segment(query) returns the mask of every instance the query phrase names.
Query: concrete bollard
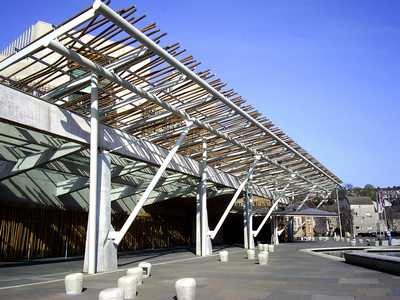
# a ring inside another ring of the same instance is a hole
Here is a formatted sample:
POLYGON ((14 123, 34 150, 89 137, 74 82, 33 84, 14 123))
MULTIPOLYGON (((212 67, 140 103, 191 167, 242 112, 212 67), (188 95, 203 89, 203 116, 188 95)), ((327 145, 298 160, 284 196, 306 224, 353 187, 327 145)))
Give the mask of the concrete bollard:
POLYGON ((133 268, 129 268, 126 273, 127 276, 132 275, 137 277, 137 286, 139 286, 143 284, 143 269, 140 267, 135 267, 133 268))
POLYGON ((379 246, 379 240, 376 240, 375 242, 375 246, 379 246))
POLYGON ((136 275, 131 275, 127 276, 119 277, 118 282, 118 288, 121 288, 123 291, 123 298, 126 299, 135 299, 137 294, 137 283, 138 279, 136 275))
POLYGON ((194 278, 184 278, 176 281, 175 286, 177 296, 177 300, 194 300, 195 298, 196 286, 196 282, 194 278))
POLYGON ((269 252, 273 253, 274 251, 274 244, 270 244, 269 247, 269 252))
POLYGON ((263 244, 263 250, 261 251, 265 251, 268 252, 269 250, 269 244, 263 244))
POLYGON ((220 251, 219 253, 219 257, 221 262, 228 262, 228 258, 229 254, 228 251, 227 251, 223 250, 225 251, 220 251))
POLYGON ((83 274, 81 273, 72 273, 74 274, 69 274, 65 276, 65 290, 67 295, 79 295, 82 293, 83 287, 83 274))
POLYGON ((247 249, 247 256, 248 260, 255 260, 255 250, 253 249, 247 249))
POLYGON ((152 267, 151 263, 146 262, 143 262, 139 263, 138 267, 141 267, 143 270, 143 278, 147 278, 151 276, 151 269, 152 267))
POLYGON ((269 253, 265 251, 263 251, 258 254, 258 261, 260 265, 266 265, 268 263, 268 259, 269 253))
POLYGON ((351 246, 354 246, 352 247, 356 246, 356 241, 357 240, 353 239, 351 241, 351 246))
POLYGON ((264 246, 262 245, 264 244, 259 243, 258 246, 257 246, 259 251, 262 251, 264 246))
POLYGON ((98 300, 124 300, 124 296, 123 289, 119 288, 108 288, 103 290, 99 293, 98 300))

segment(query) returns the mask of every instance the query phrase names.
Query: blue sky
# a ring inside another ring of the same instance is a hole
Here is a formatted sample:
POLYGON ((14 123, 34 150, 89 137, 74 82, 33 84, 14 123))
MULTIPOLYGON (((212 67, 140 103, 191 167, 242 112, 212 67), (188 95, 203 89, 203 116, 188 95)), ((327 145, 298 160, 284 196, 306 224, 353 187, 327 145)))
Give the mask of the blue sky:
MULTIPOLYGON (((210 1, 175 1, 155 0, 121 1, 113 0, 110 6, 117 8, 134 3, 140 12, 147 15, 149 21, 155 21, 163 31, 168 33, 167 41, 179 41, 198 59, 203 62, 203 68, 210 68, 315 157, 334 172, 346 183, 362 186, 368 183, 378 186, 400 185, 400 62, 399 58, 400 50, 400 1, 322 1, 210 1)), ((64 1, 39 0, 19 1, 4 1, 0 15, 0 49, 5 46, 38 19, 57 24, 89 5, 91 1, 74 0, 64 1)))

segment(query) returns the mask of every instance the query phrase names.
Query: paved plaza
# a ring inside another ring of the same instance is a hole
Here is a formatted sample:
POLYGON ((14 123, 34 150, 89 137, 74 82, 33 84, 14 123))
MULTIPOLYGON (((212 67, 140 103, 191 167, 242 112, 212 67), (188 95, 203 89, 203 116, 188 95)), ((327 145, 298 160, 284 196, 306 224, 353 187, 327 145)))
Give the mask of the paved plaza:
POLYGON ((82 261, 76 261, 26 266, 2 267, 0 274, 0 299, 97 299, 100 290, 116 286, 117 279, 124 274, 124 269, 135 266, 141 261, 148 261, 153 263, 152 277, 145 280, 144 285, 140 287, 137 299, 172 300, 175 296, 174 284, 177 279, 185 277, 195 277, 197 282, 197 299, 310 299, 314 300, 359 299, 400 299, 399 277, 351 265, 302 252, 297 250, 305 248, 339 246, 337 242, 304 242, 279 245, 274 253, 270 253, 270 258, 268 266, 261 266, 245 258, 245 251, 240 248, 229 248, 230 258, 229 263, 220 263, 215 256, 202 258, 194 256, 191 252, 183 250, 141 253, 120 258, 120 271, 85 277, 85 292, 80 296, 65 296, 63 278, 66 274, 80 270, 82 261))

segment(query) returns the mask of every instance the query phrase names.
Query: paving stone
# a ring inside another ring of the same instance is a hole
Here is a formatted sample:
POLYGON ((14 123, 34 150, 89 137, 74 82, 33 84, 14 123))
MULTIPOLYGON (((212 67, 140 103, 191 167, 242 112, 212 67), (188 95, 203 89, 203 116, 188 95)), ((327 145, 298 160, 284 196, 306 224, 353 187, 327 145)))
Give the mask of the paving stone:
POLYGON ((340 278, 339 280, 339 284, 354 284, 358 285, 363 284, 378 284, 379 282, 379 280, 375 278, 340 278))
POLYGON ((353 300, 356 298, 353 296, 339 296, 321 295, 313 295, 311 299, 312 300, 353 300))
POLYGON ((136 266, 141 261, 147 261, 153 264, 152 274, 139 289, 138 299, 167 300, 174 300, 175 292, 174 284, 177 279, 185 277, 194 277, 197 282, 196 300, 247 300, 279 299, 314 300, 378 299, 383 300, 400 299, 399 277, 335 261, 297 251, 303 248, 330 247, 337 242, 305 242, 279 245, 274 253, 270 254, 268 265, 262 266, 246 259, 244 249, 230 248, 230 259, 228 263, 221 264, 216 257, 197 258, 188 251, 140 253, 120 258, 119 262, 121 270, 117 272, 86 277, 84 286, 88 289, 80 296, 71 298, 65 296, 63 278, 66 273, 80 271, 83 261, 73 261, 34 266, 0 268, 0 275, 0 299, 14 300, 18 299, 81 300, 97 299, 99 292, 103 289, 116 286, 117 279, 125 273, 124 269, 136 266), (31 284, 55 278, 59 281, 8 289, 1 289, 12 285, 31 284))

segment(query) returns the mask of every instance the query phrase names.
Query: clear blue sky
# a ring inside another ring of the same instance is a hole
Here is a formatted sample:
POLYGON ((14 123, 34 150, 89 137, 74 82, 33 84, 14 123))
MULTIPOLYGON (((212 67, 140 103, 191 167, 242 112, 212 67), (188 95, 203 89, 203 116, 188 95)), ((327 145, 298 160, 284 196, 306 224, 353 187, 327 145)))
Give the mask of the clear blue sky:
MULTIPOLYGON (((334 172, 346 183, 362 186, 368 183, 379 186, 400 185, 400 98, 400 1, 280 1, 175 1, 155 0, 121 1, 113 0, 110 6, 117 8, 134 3, 140 12, 148 15, 148 20, 157 22, 163 31, 168 32, 167 41, 179 41, 197 58, 204 63, 203 68, 210 68, 314 156, 334 172)), ((39 19, 57 24, 89 5, 91 1, 73 0, 65 1, 43 0, 2 1, 0 16, 0 48, 4 47, 20 33, 39 19)))

